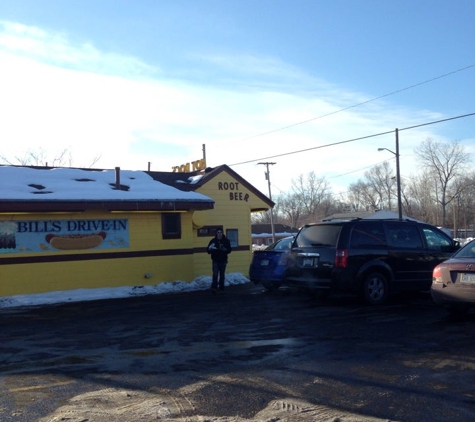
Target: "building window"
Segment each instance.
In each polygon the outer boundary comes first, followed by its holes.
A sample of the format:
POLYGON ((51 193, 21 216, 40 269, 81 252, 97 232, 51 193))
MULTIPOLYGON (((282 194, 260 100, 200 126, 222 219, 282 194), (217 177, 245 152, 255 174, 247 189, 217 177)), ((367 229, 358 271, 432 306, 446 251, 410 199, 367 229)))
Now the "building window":
POLYGON ((198 229, 197 233, 198 237, 208 237, 212 236, 213 238, 216 234, 216 232, 219 228, 219 230, 223 230, 223 227, 221 226, 205 226, 199 229, 198 229))
POLYGON ((163 239, 181 239, 181 214, 177 213, 166 213, 161 215, 162 219, 162 235, 163 239))
POLYGON ((232 248, 233 247, 237 247, 239 246, 238 237, 238 230, 236 229, 227 229, 226 232, 226 236, 230 242, 232 248))

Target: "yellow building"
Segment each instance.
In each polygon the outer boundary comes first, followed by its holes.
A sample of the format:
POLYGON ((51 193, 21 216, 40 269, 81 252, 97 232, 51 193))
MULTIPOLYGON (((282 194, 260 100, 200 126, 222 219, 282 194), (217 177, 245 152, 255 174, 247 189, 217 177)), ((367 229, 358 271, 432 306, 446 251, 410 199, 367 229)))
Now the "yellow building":
POLYGON ((150 285, 175 281, 191 281, 200 276, 211 275, 211 263, 206 247, 217 228, 223 228, 233 247, 230 257, 227 272, 239 272, 247 276, 251 256, 251 213, 269 209, 273 204, 267 197, 254 188, 226 165, 217 168, 185 173, 77 169, 61 168, 0 166, 0 296, 39 293, 71 289, 150 285))

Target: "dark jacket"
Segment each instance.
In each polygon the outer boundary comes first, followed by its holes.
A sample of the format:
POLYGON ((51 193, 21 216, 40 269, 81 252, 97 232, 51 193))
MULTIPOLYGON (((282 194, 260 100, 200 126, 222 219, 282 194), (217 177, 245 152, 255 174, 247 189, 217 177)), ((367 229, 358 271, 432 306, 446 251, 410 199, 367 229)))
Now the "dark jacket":
POLYGON ((216 262, 222 262, 227 263, 228 259, 228 254, 231 253, 231 248, 230 241, 226 238, 224 234, 220 240, 216 237, 210 240, 207 248, 207 252, 211 255, 211 259, 216 262))

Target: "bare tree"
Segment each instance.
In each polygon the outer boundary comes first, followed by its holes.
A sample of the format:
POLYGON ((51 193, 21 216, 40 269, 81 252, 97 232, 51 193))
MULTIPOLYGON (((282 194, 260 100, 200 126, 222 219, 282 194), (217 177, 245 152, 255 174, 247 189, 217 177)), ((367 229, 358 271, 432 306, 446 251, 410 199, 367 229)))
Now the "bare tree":
POLYGON ((331 203, 332 195, 331 187, 325 177, 318 178, 313 170, 305 178, 302 174, 296 180, 292 180, 292 191, 295 196, 294 200, 301 212, 301 213, 307 221, 316 221, 324 217, 325 217, 331 203))
POLYGON ((360 179, 356 182, 349 185, 349 192, 348 196, 354 207, 354 211, 363 210, 375 210, 380 208, 380 204, 381 200, 380 193, 373 188, 370 183, 360 179))
MULTIPOLYGON (((33 166, 60 167, 73 167, 74 158, 69 147, 51 154, 46 152, 42 147, 37 150, 29 150, 22 156, 16 156, 13 160, 0 154, 0 161, 6 164, 10 165, 33 166)), ((96 164, 102 156, 98 155, 92 158, 91 164, 86 167, 90 168, 96 164)))
MULTIPOLYGON (((438 142, 429 138, 414 150, 423 166, 426 166, 429 171, 433 174, 436 182, 437 191, 436 200, 441 206, 442 210, 442 226, 446 226, 447 205, 457 196, 457 192, 453 191, 451 195, 447 195, 454 179, 463 174, 468 164, 471 160, 469 155, 465 153, 464 148, 458 141, 453 141, 452 143, 438 142)), ((451 188, 456 189, 455 185, 451 188)))
POLYGON ((454 236, 467 237, 467 232, 471 236, 473 236, 473 230, 475 226, 475 173, 473 170, 472 173, 464 178, 465 189, 460 194, 457 201, 458 219, 458 224, 454 227, 462 227, 463 231, 461 232, 462 236, 458 235, 456 229, 454 232, 454 236))
POLYGON ((293 228, 299 227, 299 222, 301 211, 299 204, 298 197, 294 194, 281 194, 276 198, 277 218, 279 221, 293 228))
POLYGON ((372 167, 369 171, 365 172, 365 182, 379 198, 379 208, 383 209, 384 208, 392 209, 392 198, 396 185, 396 177, 387 161, 382 164, 372 167))
POLYGON ((345 201, 349 203, 348 212, 357 212, 361 210, 365 210, 365 196, 363 191, 365 190, 364 184, 361 180, 349 185, 347 194, 345 196, 345 201))
POLYGON ((407 187, 408 197, 406 197, 406 207, 410 216, 425 221, 430 221, 437 222, 437 213, 436 200, 435 198, 436 192, 432 175, 429 171, 425 171, 420 174, 415 176, 411 176, 408 180, 407 187))
POLYGON ((474 185, 475 179, 475 174, 473 171, 470 175, 457 177, 451 185, 451 189, 448 193, 448 195, 451 199, 452 208, 446 213, 452 217, 452 224, 454 235, 456 235, 461 224, 466 230, 467 226, 467 220, 473 221, 475 205, 474 195, 475 191, 474 185))
POLYGON ((251 215, 251 223, 254 224, 270 224, 270 212, 268 211, 261 211, 263 212, 253 213, 251 215))

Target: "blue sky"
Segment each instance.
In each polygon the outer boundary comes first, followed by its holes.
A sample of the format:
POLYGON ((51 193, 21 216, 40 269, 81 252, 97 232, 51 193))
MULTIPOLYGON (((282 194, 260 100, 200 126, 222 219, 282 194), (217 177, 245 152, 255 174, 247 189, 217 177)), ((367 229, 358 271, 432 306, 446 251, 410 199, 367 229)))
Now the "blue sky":
MULTIPOLYGON (((209 167, 226 163, 264 193, 269 193, 261 162, 276 162, 271 168, 272 195, 287 191, 292 180, 311 171, 331 182, 335 193, 345 192, 349 184, 361 178, 367 169, 388 159, 394 165, 394 155, 376 150, 380 147, 395 149, 394 133, 328 147, 326 145, 475 112, 475 3, 471 0, 325 0, 215 0, 154 0, 66 0, 0 0, 0 137, 2 144, 0 155, 12 159, 40 149, 51 158, 67 147, 74 166, 87 166, 100 155, 95 167, 134 169, 146 169, 150 161, 152 170, 171 171, 171 167, 202 158, 204 144, 209 167)), ((401 176, 406 179, 422 170, 415 164, 414 147, 428 138, 443 141, 458 140, 474 154, 475 120, 474 116, 400 132, 401 176)))

